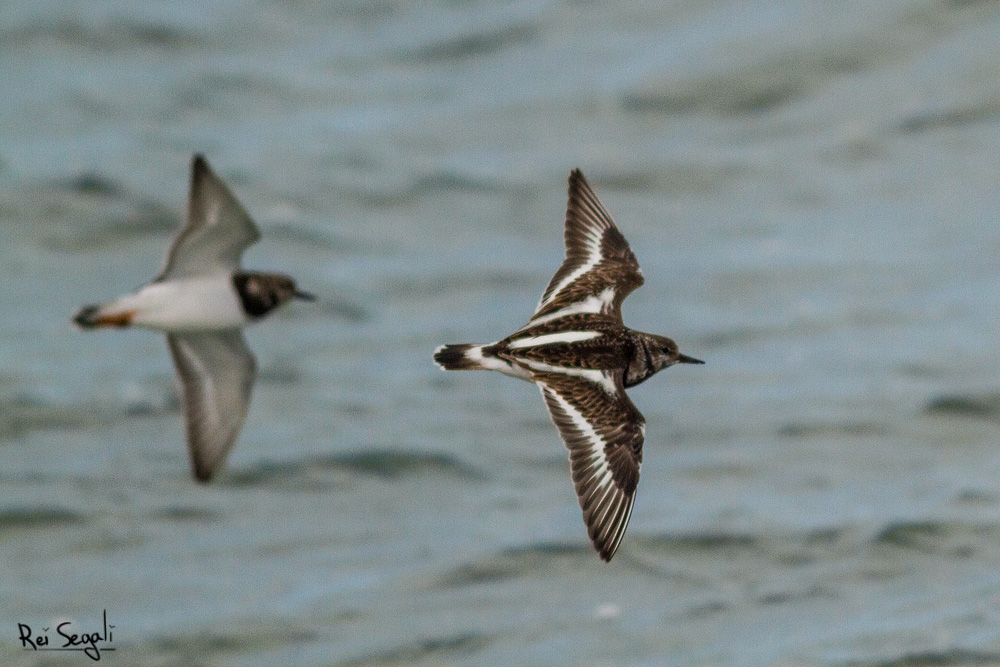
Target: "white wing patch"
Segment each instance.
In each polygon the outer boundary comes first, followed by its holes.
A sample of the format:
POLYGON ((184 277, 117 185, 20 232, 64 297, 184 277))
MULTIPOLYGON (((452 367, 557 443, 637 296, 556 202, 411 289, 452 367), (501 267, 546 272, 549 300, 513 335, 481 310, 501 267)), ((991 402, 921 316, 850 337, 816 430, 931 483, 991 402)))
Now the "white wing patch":
POLYGON ((610 309, 615 296, 615 287, 607 287, 599 295, 589 295, 584 299, 541 317, 533 318, 525 328, 532 327, 551 321, 572 315, 581 314, 601 314, 610 309))
POLYGON ((540 300, 536 312, 553 301, 564 288, 597 266, 603 259, 601 252, 601 242, 605 230, 591 226, 586 231, 586 237, 588 254, 586 262, 564 277, 547 297, 540 300))
POLYGON ((565 344, 592 339, 601 336, 603 332, 595 331, 564 331, 561 332, 536 336, 531 336, 513 340, 508 345, 508 349, 517 349, 555 344, 565 344))
POLYGON ((597 484, 602 487, 602 491, 607 491, 603 487, 612 482, 611 471, 605 456, 606 441, 602 437, 574 406, 556 392, 543 383, 539 383, 543 390, 562 408, 589 445, 589 460, 596 465, 594 472, 594 477, 599 477, 597 484))
POLYGON ((565 375, 584 378, 601 386, 608 394, 613 396, 617 394, 617 386, 610 374, 600 370, 556 366, 535 360, 518 358, 518 362, 526 366, 535 371, 559 373, 565 375))

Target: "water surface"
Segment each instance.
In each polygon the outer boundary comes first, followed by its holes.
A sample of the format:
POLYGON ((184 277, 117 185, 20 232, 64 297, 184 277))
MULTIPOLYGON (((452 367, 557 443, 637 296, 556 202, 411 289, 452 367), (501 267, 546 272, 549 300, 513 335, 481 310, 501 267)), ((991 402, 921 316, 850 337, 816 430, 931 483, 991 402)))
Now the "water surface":
POLYGON ((41 658, 18 648, 16 623, 97 625, 105 608, 116 626, 114 661, 140 665, 644 664, 850 667, 1000 664, 1000 458, 996 450, 1000 405, 996 357, 1000 187, 1000 13, 995 3, 916 0, 869 2, 435 2, 186 2, 146 5, 43 1, 9 6, 0 44, 0 283, 6 287, 0 329, 0 662, 61 665, 78 657, 41 658), (566 455, 535 387, 495 374, 442 374, 430 360, 438 343, 496 340, 525 323, 561 257, 566 176, 581 167, 633 246, 647 279, 623 308, 629 326, 670 336, 706 366, 673 368, 629 392, 649 423, 641 483, 628 535, 610 566, 591 552, 567 474, 566 455), (203 151, 257 219, 265 238, 246 255, 247 267, 288 271, 321 300, 291 306, 247 334, 262 367, 249 418, 225 473, 209 487, 190 480, 169 359, 162 337, 146 332, 80 333, 69 322, 76 307, 130 290, 155 275, 185 201, 189 159, 203 151))

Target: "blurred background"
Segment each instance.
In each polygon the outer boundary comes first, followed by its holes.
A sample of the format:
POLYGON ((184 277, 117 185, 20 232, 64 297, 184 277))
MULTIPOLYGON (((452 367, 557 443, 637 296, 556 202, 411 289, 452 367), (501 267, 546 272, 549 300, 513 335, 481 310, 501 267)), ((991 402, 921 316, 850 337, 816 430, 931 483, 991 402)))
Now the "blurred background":
POLYGON ((84 656, 22 651, 16 623, 98 630, 106 608, 118 651, 101 659, 128 665, 343 665, 450 664, 879 666, 1000 664, 1000 385, 997 355, 1000 264, 1000 4, 987 0, 438 1, 205 0, 157 3, 28 0, 6 3, 0 46, 0 664, 79 664, 84 656), (589 545, 559 439, 535 387, 498 374, 442 373, 430 359, 439 343, 496 341, 524 324, 563 256, 562 229, 568 172, 580 166, 636 251, 647 281, 624 305, 628 326, 669 336, 706 366, 673 368, 629 392, 648 422, 642 477, 629 531, 613 563, 602 563, 589 545), (69 321, 77 307, 128 292, 154 276, 185 208, 190 158, 202 151, 259 223, 264 239, 246 255, 246 267, 289 272, 320 301, 293 304, 247 334, 262 369, 248 420, 224 472, 208 487, 190 477, 171 364, 162 336, 140 331, 81 333, 69 321))

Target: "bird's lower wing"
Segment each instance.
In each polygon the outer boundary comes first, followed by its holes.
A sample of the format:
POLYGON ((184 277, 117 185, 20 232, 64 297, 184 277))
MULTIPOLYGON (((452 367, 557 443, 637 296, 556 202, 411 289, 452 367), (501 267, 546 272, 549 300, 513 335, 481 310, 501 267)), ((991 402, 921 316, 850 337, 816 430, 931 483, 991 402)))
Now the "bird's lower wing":
POLYGON ((194 476, 201 481, 208 481, 224 462, 245 420, 256 373, 256 363, 239 330, 229 330, 220 332, 172 333, 167 335, 168 345, 182 384, 188 447, 194 476))
POLYGON ((569 451, 572 477, 589 534, 600 556, 608 562, 613 556, 623 537, 632 511, 640 469, 645 427, 644 419, 625 393, 620 379, 609 377, 597 382, 585 375, 538 371, 534 376, 544 398, 551 417, 569 451))

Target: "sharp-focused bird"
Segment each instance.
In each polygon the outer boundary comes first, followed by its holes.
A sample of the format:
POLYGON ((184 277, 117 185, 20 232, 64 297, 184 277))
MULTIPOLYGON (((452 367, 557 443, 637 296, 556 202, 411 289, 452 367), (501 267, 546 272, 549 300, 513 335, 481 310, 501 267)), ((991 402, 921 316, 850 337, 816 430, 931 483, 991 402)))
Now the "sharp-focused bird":
POLYGON ((572 477, 589 535, 601 558, 609 562, 620 545, 632 512, 640 469, 646 421, 624 391, 676 363, 703 364, 698 360, 681 354, 672 339, 628 329, 623 323, 620 308, 627 295, 643 284, 644 279, 634 253, 579 170, 573 170, 569 180, 569 198, 565 226, 566 258, 545 290, 533 316, 523 328, 496 343, 445 345, 435 351, 434 360, 444 370, 494 370, 538 384, 551 417, 569 451, 572 477))

